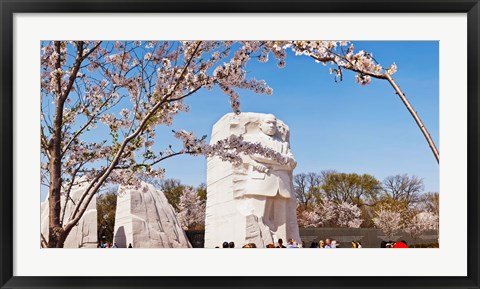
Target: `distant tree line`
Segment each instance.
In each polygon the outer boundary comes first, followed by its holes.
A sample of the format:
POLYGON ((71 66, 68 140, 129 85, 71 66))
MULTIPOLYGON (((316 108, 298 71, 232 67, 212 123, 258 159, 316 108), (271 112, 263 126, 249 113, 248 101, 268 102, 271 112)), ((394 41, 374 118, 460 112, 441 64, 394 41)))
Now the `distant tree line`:
MULTIPOLYGON (((439 192, 424 192, 423 179, 405 174, 390 176, 381 181, 368 174, 345 173, 329 170, 318 173, 302 173, 294 175, 293 181, 297 202, 297 219, 300 227, 326 227, 379 228, 384 232, 387 238, 391 238, 398 230, 406 230, 414 240, 427 230, 438 229, 439 203, 439 192)), ((207 194, 206 184, 202 183, 196 188, 184 184, 178 179, 159 179, 151 181, 164 195, 177 214, 178 219, 185 230, 204 230, 205 209, 207 194)), ((116 195, 114 190, 97 196, 98 226, 98 236, 109 242, 113 240, 116 203, 116 195)))
POLYGON ((427 230, 438 230, 439 214, 439 192, 424 192, 423 179, 413 175, 401 174, 386 177, 383 181, 379 181, 375 177, 368 174, 342 173, 335 171, 323 171, 319 173, 302 173, 294 176, 294 188, 297 199, 297 214, 300 227, 357 227, 369 228, 376 227, 382 230, 387 238, 391 238, 398 230, 406 230, 414 240, 427 230))

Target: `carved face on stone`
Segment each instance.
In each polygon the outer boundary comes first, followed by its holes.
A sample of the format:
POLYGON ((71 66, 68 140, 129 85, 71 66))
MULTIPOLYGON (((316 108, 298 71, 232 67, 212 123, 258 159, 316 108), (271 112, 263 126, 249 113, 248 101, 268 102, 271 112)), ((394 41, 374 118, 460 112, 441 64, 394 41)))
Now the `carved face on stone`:
POLYGON ((263 121, 260 125, 260 129, 267 135, 272 136, 276 133, 277 129, 277 127, 276 118, 272 115, 267 115, 263 120, 263 121))

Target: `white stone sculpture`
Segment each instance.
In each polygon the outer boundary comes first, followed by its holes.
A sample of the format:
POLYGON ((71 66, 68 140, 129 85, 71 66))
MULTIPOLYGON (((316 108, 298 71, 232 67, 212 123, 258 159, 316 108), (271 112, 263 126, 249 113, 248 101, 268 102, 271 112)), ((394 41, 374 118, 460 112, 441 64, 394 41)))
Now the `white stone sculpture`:
MULTIPOLYGON (((85 212, 77 224, 73 228, 67 237, 64 243, 64 248, 96 248, 98 240, 97 237, 97 221, 96 196, 93 196, 85 212)), ((66 196, 61 195, 61 215, 64 221, 68 221, 75 207, 74 203, 76 203, 84 193, 89 183, 83 179, 78 180, 78 184, 72 187, 69 200, 65 207, 66 196)), ((48 195, 47 199, 41 203, 41 233, 47 243, 48 242, 49 234, 48 235, 49 225, 48 195)))
POLYGON ((264 247, 268 244, 273 244, 282 238, 285 244, 290 238, 300 242, 296 213, 296 201, 293 189, 292 174, 296 164, 289 147, 289 127, 270 114, 250 113, 242 113, 238 115, 231 113, 224 116, 214 125, 211 140, 212 144, 231 135, 243 136, 244 140, 249 142, 258 143, 279 153, 288 158, 288 164, 281 164, 273 159, 258 155, 242 155, 243 164, 237 166, 221 160, 217 157, 207 158, 207 198, 205 232, 205 248, 211 248, 221 246, 224 241, 232 241, 239 247, 247 243, 255 243, 257 247, 264 247))
POLYGON ((185 233, 176 217, 174 210, 162 192, 156 189, 153 185, 142 182, 140 188, 125 187, 120 186, 118 191, 114 235, 114 242, 120 248, 126 248, 131 244, 133 248, 188 248, 192 247, 185 233))

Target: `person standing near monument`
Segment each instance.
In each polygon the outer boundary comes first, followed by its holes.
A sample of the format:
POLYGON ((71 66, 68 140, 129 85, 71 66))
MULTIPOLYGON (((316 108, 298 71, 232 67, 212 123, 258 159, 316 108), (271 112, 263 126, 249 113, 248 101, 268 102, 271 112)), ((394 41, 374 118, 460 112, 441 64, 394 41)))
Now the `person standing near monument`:
POLYGON ((325 241, 325 245, 324 248, 333 248, 331 243, 331 239, 329 238, 328 237, 325 241))
POLYGON ((278 239, 278 246, 275 248, 287 248, 283 245, 283 241, 280 237, 280 239, 278 239))
POLYGON ((244 196, 249 197, 251 206, 252 213, 257 217, 264 245, 270 243, 281 238, 300 240, 296 215, 296 202, 293 189, 292 175, 293 170, 296 166, 296 162, 291 152, 288 141, 281 138, 278 133, 276 117, 270 114, 266 114, 260 121, 259 126, 260 131, 256 134, 245 135, 245 141, 255 143, 259 143, 263 146, 281 154, 281 155, 287 162, 280 162, 274 158, 257 154, 249 155, 247 161, 249 165, 249 176, 244 196))

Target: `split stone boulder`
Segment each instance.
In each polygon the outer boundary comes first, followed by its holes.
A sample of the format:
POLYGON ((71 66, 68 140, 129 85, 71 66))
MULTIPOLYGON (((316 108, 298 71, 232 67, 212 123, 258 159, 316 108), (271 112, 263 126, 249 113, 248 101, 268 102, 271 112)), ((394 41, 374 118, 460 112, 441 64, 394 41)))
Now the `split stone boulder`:
POLYGON ((133 248, 190 248, 192 247, 176 216, 173 208, 168 202, 162 191, 156 189, 153 185, 141 182, 140 188, 120 186, 118 192, 114 236, 114 241, 119 248, 126 248, 131 244, 133 248))

